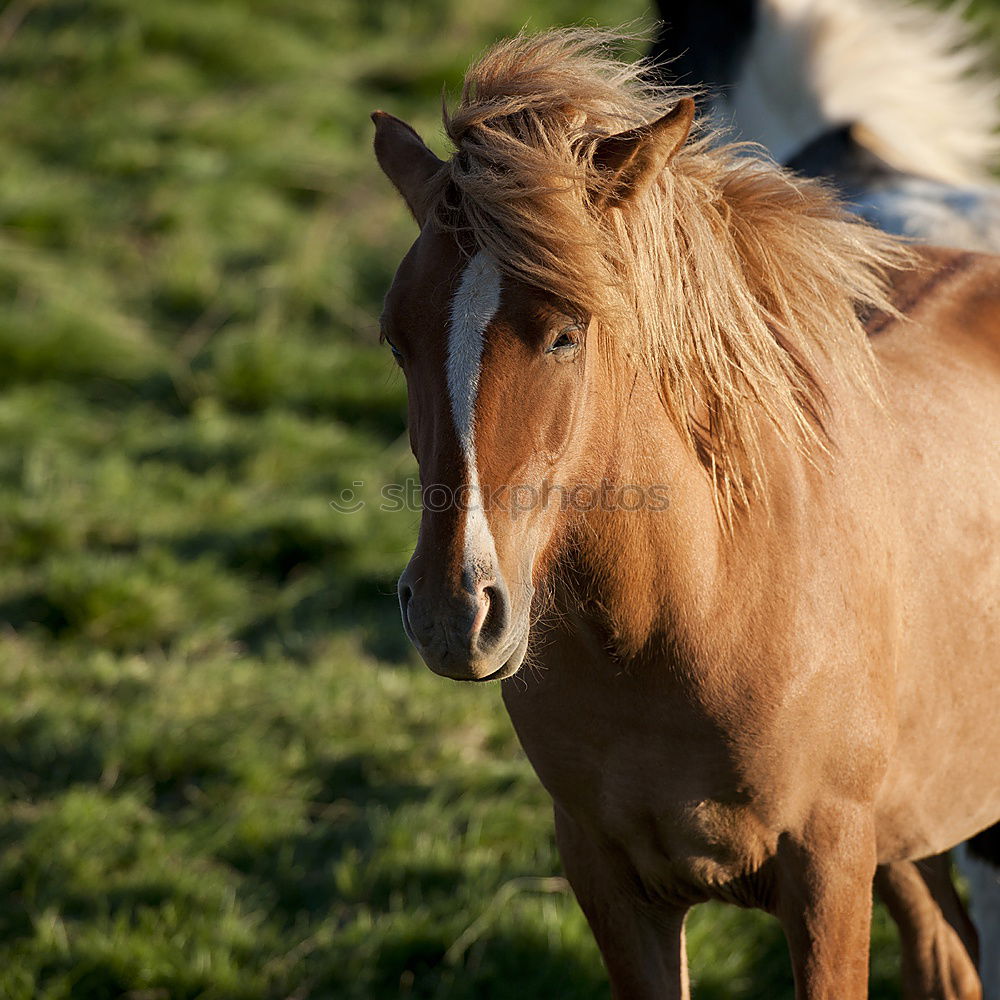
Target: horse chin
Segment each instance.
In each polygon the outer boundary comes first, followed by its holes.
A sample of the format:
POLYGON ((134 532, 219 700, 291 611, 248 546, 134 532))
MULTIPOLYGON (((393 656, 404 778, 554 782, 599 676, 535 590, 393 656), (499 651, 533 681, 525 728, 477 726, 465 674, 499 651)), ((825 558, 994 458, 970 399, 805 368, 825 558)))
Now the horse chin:
POLYGON ((494 672, 486 676, 476 679, 477 683, 503 681, 512 677, 519 671, 525 660, 530 632, 530 625, 526 622, 520 635, 509 648, 509 653, 501 666, 494 672))

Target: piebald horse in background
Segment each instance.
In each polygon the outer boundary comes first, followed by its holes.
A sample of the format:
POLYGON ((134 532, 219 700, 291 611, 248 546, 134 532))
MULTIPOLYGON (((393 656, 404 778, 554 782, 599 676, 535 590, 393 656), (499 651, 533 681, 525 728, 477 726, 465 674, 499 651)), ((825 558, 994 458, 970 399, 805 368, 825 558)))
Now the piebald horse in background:
MULTIPOLYGON (((845 211, 827 189, 690 133, 694 102, 607 54, 615 37, 578 29, 501 42, 468 71, 460 104, 445 120, 455 153, 441 162, 403 121, 376 112, 375 155, 421 227, 386 296, 382 333, 407 377, 411 439, 425 490, 449 491, 455 502, 424 509, 416 550, 398 585, 404 628, 430 669, 457 680, 497 681, 525 751, 554 801, 557 839, 567 876, 598 940, 616 998, 688 997, 683 927, 688 908, 710 898, 763 909, 778 917, 788 940, 798 998, 856 1000, 866 996, 872 881, 877 869, 903 872, 897 895, 910 909, 934 902, 924 880, 905 877, 913 860, 936 855, 1000 819, 995 763, 1000 733, 981 703, 1000 675, 997 596, 1000 591, 1000 260, 947 250, 910 251, 845 211)), ((976 996, 976 975, 957 936, 941 960, 958 995, 976 996)))
MULTIPOLYGON (((1000 86, 989 51, 957 9, 944 10, 887 0, 657 0, 661 22, 650 57, 664 77, 702 86, 702 107, 731 138, 758 142, 796 172, 832 182, 853 208, 878 227, 933 244, 1000 253, 1000 187, 994 174, 1000 163, 1000 86)), ((972 838, 956 855, 970 885, 986 1000, 1000 1000, 1000 829, 999 825, 972 838)), ((929 995, 929 981, 916 972, 912 957, 935 952, 929 939, 948 930, 931 919, 903 957, 907 975, 917 980, 913 995, 929 995)), ((938 887, 950 885, 946 857, 920 866, 938 887)), ((954 895, 947 887, 945 908, 955 923, 954 895)))
POLYGON ((1000 161, 1000 83, 991 66, 991 55, 957 10, 941 10, 893 0, 657 0, 661 23, 650 57, 662 74, 702 88, 703 111, 732 138, 761 143, 777 161, 805 174, 831 180, 856 211, 880 228, 942 245, 992 252, 1000 251, 1000 187, 992 174, 1000 161))

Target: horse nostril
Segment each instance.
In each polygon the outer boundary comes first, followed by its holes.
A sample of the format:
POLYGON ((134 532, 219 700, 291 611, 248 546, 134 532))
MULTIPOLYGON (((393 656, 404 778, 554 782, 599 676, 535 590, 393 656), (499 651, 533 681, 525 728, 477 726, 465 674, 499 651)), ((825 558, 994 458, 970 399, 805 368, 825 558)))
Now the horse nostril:
POLYGON ((482 595, 486 604, 486 612, 479 630, 479 639, 491 643, 496 641, 503 635, 507 621, 507 605, 504 591, 500 586, 490 585, 483 588, 482 595))

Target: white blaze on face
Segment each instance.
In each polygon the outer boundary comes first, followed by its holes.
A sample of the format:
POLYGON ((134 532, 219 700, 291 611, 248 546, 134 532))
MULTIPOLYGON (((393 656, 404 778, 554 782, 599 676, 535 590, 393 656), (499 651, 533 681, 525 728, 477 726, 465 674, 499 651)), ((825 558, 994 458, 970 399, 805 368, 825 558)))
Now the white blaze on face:
POLYGON ((464 532, 464 568, 471 580, 494 573, 497 561, 494 541, 484 512, 478 474, 474 434, 474 421, 485 332, 500 306, 501 276, 491 256, 481 250, 469 262, 463 272, 451 305, 446 373, 452 413, 465 464, 468 487, 463 499, 466 505, 464 532))

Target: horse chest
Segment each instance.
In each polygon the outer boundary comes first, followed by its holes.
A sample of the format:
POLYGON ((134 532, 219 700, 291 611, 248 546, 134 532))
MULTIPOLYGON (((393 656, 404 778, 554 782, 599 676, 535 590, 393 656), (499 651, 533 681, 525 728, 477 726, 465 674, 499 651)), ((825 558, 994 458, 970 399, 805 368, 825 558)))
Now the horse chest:
POLYGON ((585 682, 565 687, 551 673, 521 685, 505 685, 504 698, 523 746, 541 780, 558 806, 587 831, 611 863, 623 864, 650 897, 719 898, 754 906, 762 894, 758 876, 776 847, 777 835, 764 817, 781 809, 772 792, 780 783, 772 783, 766 800, 748 780, 717 724, 691 704, 585 697, 585 682))

